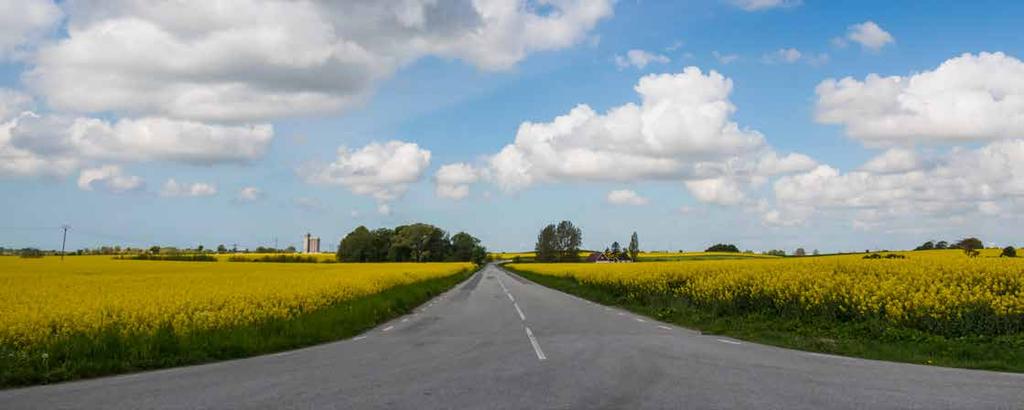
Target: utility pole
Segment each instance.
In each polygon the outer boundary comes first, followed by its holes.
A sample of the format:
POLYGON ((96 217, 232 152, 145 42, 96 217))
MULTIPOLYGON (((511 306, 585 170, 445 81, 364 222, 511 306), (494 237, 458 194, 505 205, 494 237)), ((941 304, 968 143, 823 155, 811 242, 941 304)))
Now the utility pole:
POLYGON ((64 259, 66 240, 67 232, 70 228, 70 225, 66 224, 61 225, 61 227, 63 231, 63 234, 61 252, 61 261, 65 260, 64 259))
POLYGON ((274 248, 276 252, 278 249, 278 239, 276 236, 274 239, 274 248))

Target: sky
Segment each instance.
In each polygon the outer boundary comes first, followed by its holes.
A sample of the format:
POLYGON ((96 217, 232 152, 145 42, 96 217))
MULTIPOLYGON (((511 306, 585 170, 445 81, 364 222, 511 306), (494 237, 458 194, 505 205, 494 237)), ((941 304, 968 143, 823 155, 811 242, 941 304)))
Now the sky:
POLYGON ((297 246, 306 231, 320 236, 328 249, 355 226, 381 227, 421 221, 478 236, 490 250, 528 250, 542 226, 568 218, 582 228, 584 247, 601 249, 636 232, 646 250, 698 250, 720 241, 757 251, 803 247, 824 252, 909 248, 926 241, 977 236, 990 245, 1019 245, 1024 200, 1024 5, 1019 2, 742 0, 678 1, 487 0, 315 1, 228 0, 190 4, 140 0, 86 1, 0 0, 0 246, 58 248, 62 224, 70 225, 68 248, 123 246, 297 246))

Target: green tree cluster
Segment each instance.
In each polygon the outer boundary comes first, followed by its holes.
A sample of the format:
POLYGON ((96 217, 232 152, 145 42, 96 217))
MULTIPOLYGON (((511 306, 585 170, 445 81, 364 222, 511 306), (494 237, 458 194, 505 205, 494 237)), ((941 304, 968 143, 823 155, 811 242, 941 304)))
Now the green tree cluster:
POLYGON ((731 244, 723 244, 719 243, 712 246, 706 249, 706 252, 732 252, 739 253, 740 251, 735 245, 731 244))
POLYGON ((460 232, 452 236, 440 228, 429 224, 416 223, 399 226, 393 229, 385 228, 370 230, 364 226, 357 227, 340 241, 337 253, 337 260, 344 262, 429 262, 452 261, 469 261, 482 264, 486 258, 486 249, 480 245, 480 240, 465 232, 460 232))
POLYGON ((567 262, 579 261, 579 253, 582 242, 582 231, 571 222, 564 220, 556 224, 550 224, 544 227, 538 235, 537 242, 535 246, 536 260, 544 262, 554 262, 558 261, 567 262))

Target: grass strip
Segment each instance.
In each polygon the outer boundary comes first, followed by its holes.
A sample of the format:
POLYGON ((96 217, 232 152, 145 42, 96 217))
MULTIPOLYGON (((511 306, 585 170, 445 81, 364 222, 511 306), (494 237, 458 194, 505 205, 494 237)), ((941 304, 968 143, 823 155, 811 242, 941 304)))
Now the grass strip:
POLYGON ((463 271, 453 275, 393 287, 376 294, 360 297, 289 319, 272 319, 249 325, 179 334, 169 324, 150 334, 124 334, 119 328, 110 328, 98 335, 79 335, 60 340, 30 351, 14 349, 8 346, 0 346, 0 386, 6 387, 57 382, 122 373, 202 363, 265 354, 323 343, 352 337, 391 319, 409 312, 423 303, 452 288, 472 275, 472 271, 463 271))
POLYGON ((992 336, 945 337, 911 329, 896 327, 880 321, 838 321, 819 318, 785 317, 760 313, 732 313, 716 312, 693 305, 681 298, 660 294, 625 293, 614 288, 581 283, 574 278, 543 275, 517 269, 505 268, 535 283, 605 305, 620 307, 635 313, 711 334, 723 335, 758 343, 794 349, 871 359, 939 366, 1015 372, 1024 372, 1024 335, 1016 334, 992 336))

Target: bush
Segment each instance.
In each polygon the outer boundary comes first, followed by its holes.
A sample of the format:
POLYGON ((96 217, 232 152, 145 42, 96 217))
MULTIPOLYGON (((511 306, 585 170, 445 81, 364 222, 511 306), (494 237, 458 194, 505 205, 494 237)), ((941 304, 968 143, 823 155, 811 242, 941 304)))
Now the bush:
POLYGON ((1003 247, 1000 257, 1016 257, 1017 255, 1016 249, 1012 246, 1008 246, 1004 248, 1003 247))
POLYGON ((209 255, 199 254, 148 254, 144 253, 144 254, 125 256, 120 256, 115 259, 138 260, 171 261, 205 262, 216 262, 217 258, 209 255))
POLYGON ((259 262, 282 263, 318 263, 317 257, 311 256, 305 256, 281 254, 279 255, 268 255, 256 258, 250 258, 243 256, 232 256, 228 258, 229 262, 259 262))
POLYGON ((41 258, 45 255, 41 250, 33 248, 26 248, 19 251, 18 253, 21 258, 41 258))
POLYGON ((712 246, 706 249, 705 252, 730 252, 739 253, 740 251, 735 245, 731 244, 723 244, 719 243, 712 246))

